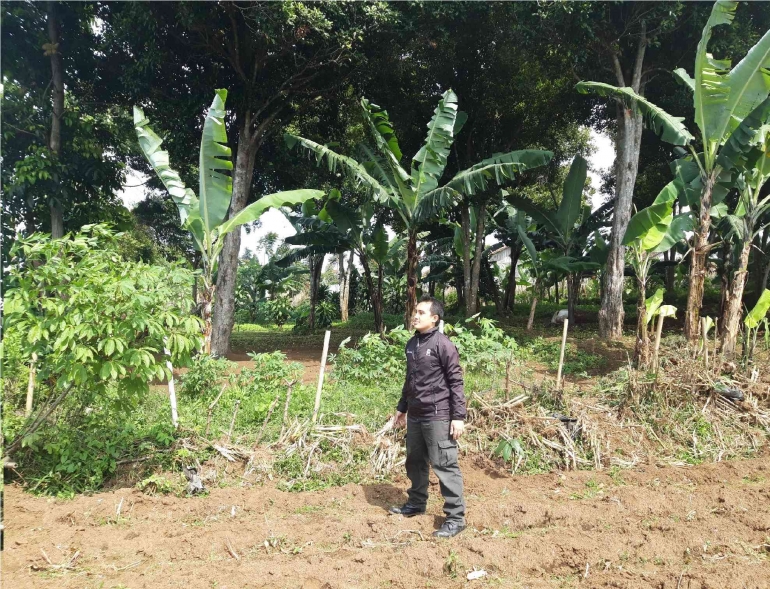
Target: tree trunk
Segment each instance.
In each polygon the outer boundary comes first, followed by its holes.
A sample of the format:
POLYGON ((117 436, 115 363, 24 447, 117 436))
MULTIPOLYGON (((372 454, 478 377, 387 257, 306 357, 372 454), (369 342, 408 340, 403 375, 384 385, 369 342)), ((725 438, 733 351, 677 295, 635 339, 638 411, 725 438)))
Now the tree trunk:
POLYGON ((472 273, 471 266, 471 245, 470 210, 468 205, 464 203, 461 207, 461 229, 463 245, 463 297, 465 305, 465 313, 468 318, 474 313, 473 309, 474 301, 471 290, 471 277, 472 273))
POLYGON ((731 359, 734 355, 737 343, 738 331, 741 314, 742 297, 746 281, 748 262, 751 246, 751 241, 744 243, 741 252, 738 267, 734 273, 725 310, 720 322, 722 326, 721 349, 724 356, 731 359))
POLYGON ((487 292, 491 293, 495 307, 496 316, 502 316, 503 312, 502 302, 500 296, 499 290, 495 282, 490 262, 488 256, 483 256, 483 261, 482 259, 484 281, 487 292))
POLYGON ((325 255, 321 254, 322 255, 315 255, 310 257, 310 304, 309 327, 311 331, 315 329, 316 308, 318 301, 318 293, 320 285, 322 269, 324 261, 325 255))
MULTIPOLYGON (((49 148, 53 154, 59 155, 61 146, 61 120, 63 115, 64 105, 63 65, 60 50, 60 27, 56 12, 56 2, 48 1, 47 6, 47 24, 50 46, 50 56, 52 75, 52 87, 53 109, 49 142, 49 148)), ((51 239, 57 239, 63 237, 64 233, 63 208, 60 200, 56 196, 52 196, 48 198, 51 218, 51 239)))
MULTIPOLYGON (((229 342, 234 322, 235 304, 235 293, 238 259, 241 240, 241 229, 237 228, 225 236, 223 247, 219 261, 216 288, 216 298, 214 302, 212 342, 212 355, 225 357, 229 350, 229 342)), ((249 199, 256 155, 259 145, 250 129, 251 113, 247 113, 240 118, 241 122, 239 132, 235 167, 233 177, 233 192, 228 217, 231 218, 245 207, 249 199)))
POLYGON ((429 286, 428 290, 429 296, 436 298, 435 297, 436 281, 434 280, 430 280, 429 282, 429 286))
POLYGON ((642 368, 647 366, 649 362, 649 339, 647 327, 646 308, 646 286, 644 281, 637 279, 638 290, 637 313, 637 329, 635 350, 635 354, 634 358, 637 368, 642 368))
POLYGON ((486 209, 485 204, 483 201, 479 206, 476 220, 474 256, 471 271, 470 295, 468 299, 471 303, 469 309, 469 316, 474 314, 479 311, 478 297, 479 289, 481 262, 485 235, 485 225, 486 209))
POLYGON ((367 256, 359 252, 359 258, 361 262, 374 316, 375 330, 380 334, 384 333, 383 314, 381 292, 376 289, 373 280, 372 275, 367 256))
POLYGON ((351 250, 347 268, 345 266, 345 256, 344 252, 339 255, 340 294, 340 309, 341 321, 345 322, 348 321, 349 315, 349 303, 350 281, 350 277, 353 264, 353 258, 354 254, 351 250))
POLYGON ((513 312, 515 302, 516 286, 516 282, 515 273, 519 258, 522 252, 522 248, 518 247, 515 251, 511 247, 511 262, 508 279, 508 284, 506 289, 503 307, 504 307, 504 312, 513 312))
POLYGON ((527 331, 531 331, 533 328, 535 313, 536 308, 538 301, 537 295, 533 293, 533 298, 532 300, 530 312, 526 329, 527 331))
POLYGON ((199 289, 201 316, 204 324, 204 354, 210 355, 212 351, 212 302, 215 296, 216 286, 213 285, 208 287, 205 286, 199 289))
POLYGON ((701 197, 699 216, 699 225, 693 237, 694 246, 692 252, 689 280, 689 288, 685 321, 685 336, 689 344, 693 349, 697 346, 700 335, 700 308, 703 300, 706 271, 706 260, 708 255, 709 245, 710 213, 713 187, 715 179, 713 174, 706 180, 701 197))
POLYGON ((554 284, 554 300, 556 305, 559 305, 560 301, 559 290, 558 284, 559 286, 559 281, 555 281, 554 284))
MULTIPOLYGON (((608 258, 604 275, 604 281, 599 319, 599 336, 604 339, 615 340, 622 337, 624 317, 623 300, 625 257, 625 248, 622 243, 631 215, 633 194, 638 169, 643 120, 641 112, 627 109, 620 103, 616 105, 618 126, 615 145, 616 149, 615 171, 616 179, 615 202, 608 258)), ((641 21, 641 30, 632 73, 631 86, 638 94, 643 95, 642 76, 642 68, 647 43, 645 22, 641 21)), ((616 51, 611 56, 617 81, 620 86, 628 86, 616 51)))
POLYGON ((615 340, 622 337, 624 317, 623 301, 625 260, 625 247, 621 243, 631 216, 633 193, 638 169, 640 145, 643 125, 642 115, 618 106, 618 130, 616 144, 616 160, 615 164, 616 180, 615 203, 608 257, 604 277, 601 306, 599 313, 599 334, 602 339, 615 340))
POLYGON ((569 324, 575 326, 575 309, 577 302, 578 292, 581 281, 581 277, 579 273, 577 274, 568 275, 567 280, 567 290, 568 316, 569 324))
POLYGON ((724 319, 726 317, 728 302, 731 290, 732 266, 732 249, 733 245, 730 241, 724 240, 722 250, 722 270, 720 274, 720 301, 719 316, 721 319, 719 323, 723 331, 725 326, 724 319))
POLYGON ((412 319, 416 305, 417 275, 416 277, 418 259, 417 242, 417 233, 416 229, 410 229, 408 234, 406 278, 407 286, 406 308, 405 311, 404 322, 406 329, 410 329, 412 319))

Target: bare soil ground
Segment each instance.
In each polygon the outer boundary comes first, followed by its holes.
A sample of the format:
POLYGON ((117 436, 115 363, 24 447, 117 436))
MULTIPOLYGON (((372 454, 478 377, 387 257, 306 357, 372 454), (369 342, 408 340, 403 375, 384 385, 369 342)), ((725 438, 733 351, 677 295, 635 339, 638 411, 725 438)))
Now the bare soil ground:
POLYGON ((349 485, 317 492, 286 493, 272 484, 212 489, 208 496, 191 498, 153 497, 131 488, 68 500, 32 497, 15 484, 6 488, 6 546, 2 564, 4 586, 17 588, 225 588, 260 587, 292 588, 459 587, 465 586, 546 587, 770 588, 770 465, 767 458, 709 464, 686 468, 646 466, 613 474, 586 471, 512 477, 480 457, 461 460, 466 482, 469 528, 455 539, 435 541, 430 535, 443 521, 437 483, 432 485, 428 515, 410 519, 388 515, 385 507, 405 501, 406 478, 400 477, 392 484, 349 485), (489 573, 479 581, 466 581, 466 574, 475 568, 489 573))

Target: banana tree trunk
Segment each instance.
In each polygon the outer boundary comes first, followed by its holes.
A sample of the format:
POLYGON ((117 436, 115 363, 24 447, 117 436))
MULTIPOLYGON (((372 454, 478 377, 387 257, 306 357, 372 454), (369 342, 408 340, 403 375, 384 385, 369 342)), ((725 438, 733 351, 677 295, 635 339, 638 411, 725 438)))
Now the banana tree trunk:
POLYGON ((511 262, 508 279, 508 284, 505 292, 504 305, 503 303, 504 312, 513 312, 515 302, 516 286, 516 281, 515 274, 518 261, 522 251, 521 246, 515 249, 511 248, 511 262))
POLYGON ((488 256, 484 256, 482 262, 483 268, 483 278, 486 291, 492 295, 495 306, 496 315, 500 317, 503 313, 502 302, 500 298, 499 290, 495 282, 490 262, 488 256))
MULTIPOLYGON (((61 121, 64 109, 64 90, 62 57, 60 51, 60 25, 56 13, 56 3, 50 0, 47 4, 47 24, 50 44, 53 48, 50 57, 52 76, 52 87, 53 109, 49 142, 49 149, 58 156, 61 146, 61 121)), ((59 198, 51 197, 49 203, 49 207, 51 219, 51 236, 53 240, 63 237, 64 233, 63 208, 59 198)))
POLYGON ((417 275, 416 277, 418 260, 417 241, 417 231, 411 228, 408 235, 407 254, 406 281, 407 285, 406 307, 405 311, 404 322, 406 329, 410 329, 412 319, 416 305, 417 275))
POLYGON ((618 105, 618 130, 616 142, 616 160, 615 164, 616 184, 615 203, 608 257, 604 274, 604 281, 599 319, 599 335, 602 339, 616 340, 622 337, 624 317, 623 301, 625 260, 625 248, 622 241, 631 216, 633 195, 638 168, 640 147, 643 125, 642 115, 618 105))
POLYGON ((685 336, 689 344, 693 349, 697 346, 700 335, 700 308, 703 300, 706 271, 706 262, 709 247, 710 213, 713 187, 715 179, 713 174, 706 179, 700 203, 699 225, 693 237, 694 245, 692 255, 689 278, 689 288, 685 321, 685 336))
POLYGON ((378 291, 375 287, 370 267, 368 261, 368 257, 359 252, 359 258, 361 262, 374 316, 375 329, 379 334, 384 334, 383 313, 381 290, 378 291))
POLYGON ((215 296, 216 286, 210 283, 209 287, 205 285, 198 290, 200 300, 198 301, 201 311, 201 315, 204 325, 204 347, 203 351, 205 355, 210 355, 212 351, 212 302, 215 296))
POLYGON ((470 295, 467 300, 470 301, 469 312, 469 316, 479 312, 479 298, 480 274, 485 234, 485 222, 486 210, 485 203, 482 202, 479 206, 479 211, 476 219, 474 252, 474 256, 471 271, 470 295))
POLYGON ((749 256, 751 248, 751 241, 743 244, 739 260, 739 265, 734 274, 730 287, 724 314, 720 322, 723 326, 721 337, 721 347, 722 353, 726 358, 731 358, 735 355, 741 311, 742 297, 746 281, 749 256))
MULTIPOLYGON (((241 230, 236 229, 225 236, 219 261, 216 286, 216 297, 214 304, 211 349, 212 355, 224 357, 229 351, 229 344, 234 322, 235 306, 235 293, 238 259, 241 240, 241 230)), ((259 147, 259 142, 250 127, 251 117, 249 113, 239 114, 240 124, 235 165, 233 173, 233 187, 229 215, 230 219, 245 207, 249 199, 256 155, 259 147)))
POLYGON ((466 316, 470 316, 474 313, 473 308, 474 302, 471 290, 471 277, 472 273, 471 264, 471 254, 470 243, 471 239, 470 222, 470 211, 467 204, 461 205, 461 229, 463 245, 463 266, 463 297, 465 304, 465 312, 466 316))
POLYGON ((526 329, 527 331, 531 331, 533 328, 535 313, 538 300, 537 296, 538 295, 534 294, 532 300, 528 321, 526 329))
POLYGON ((575 325, 575 309, 577 301, 579 287, 581 282, 581 278, 580 274, 572 274, 567 276, 566 283, 567 281, 567 297, 568 315, 569 325, 575 325))
POLYGON ((345 256, 344 252, 339 255, 340 289, 340 309, 341 321, 346 322, 349 317, 349 303, 350 279, 353 262, 353 253, 351 250, 349 257, 347 269, 345 266, 345 256))
POLYGON ((641 279, 637 279, 638 290, 637 313, 637 333, 634 358, 637 368, 642 368, 647 366, 649 362, 649 338, 647 326, 646 307, 646 286, 645 281, 641 279))
POLYGON ((310 257, 310 305, 309 328, 311 331, 315 329, 316 309, 318 301, 318 293, 320 285, 322 269, 325 255, 316 255, 310 257))

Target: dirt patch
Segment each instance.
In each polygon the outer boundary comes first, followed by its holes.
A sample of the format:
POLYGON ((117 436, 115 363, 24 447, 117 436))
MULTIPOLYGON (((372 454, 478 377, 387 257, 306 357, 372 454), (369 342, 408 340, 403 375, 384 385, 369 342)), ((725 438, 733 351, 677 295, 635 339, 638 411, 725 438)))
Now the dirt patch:
POLYGON ((490 575, 472 584, 511 587, 663 587, 678 588, 767 587, 770 576, 770 469, 766 458, 680 468, 648 466, 629 471, 565 473, 513 478, 479 456, 462 460, 466 483, 469 529, 451 541, 434 541, 430 535, 442 522, 437 484, 432 484, 428 515, 412 519, 388 515, 385 507, 405 501, 406 478, 400 476, 392 483, 353 485, 302 494, 281 492, 271 484, 214 489, 202 498, 149 497, 132 488, 63 501, 29 496, 14 484, 6 488, 6 551, 4 557, 4 581, 12 588, 67 587, 237 588, 244 587, 465 587, 467 571, 482 567, 490 575), (78 553, 70 569, 53 568, 68 563, 78 553))
MULTIPOLYGON (((287 357, 288 361, 301 363, 303 365, 302 384, 309 384, 317 383, 321 364, 322 347, 318 347, 296 348, 281 350, 287 357)), ((236 362, 238 366, 236 370, 240 371, 244 368, 252 368, 256 365, 250 358, 247 353, 233 352, 226 357, 232 362, 236 362)), ((333 365, 327 362, 325 373, 328 375, 333 370, 333 365)))

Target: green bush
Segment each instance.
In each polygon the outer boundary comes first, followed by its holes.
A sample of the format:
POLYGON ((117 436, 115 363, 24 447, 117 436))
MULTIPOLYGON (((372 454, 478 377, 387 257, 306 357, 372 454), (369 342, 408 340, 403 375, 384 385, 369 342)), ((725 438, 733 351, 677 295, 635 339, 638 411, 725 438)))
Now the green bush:
POLYGON ((201 354, 193 359, 188 369, 179 379, 181 396, 192 398, 203 398, 210 396, 212 392, 216 395, 219 389, 220 383, 234 368, 236 364, 224 358, 216 358, 205 354, 201 354))
POLYGON ((6 449, 23 466, 26 481, 38 480, 34 488, 44 491, 96 488, 106 474, 114 471, 116 457, 139 437, 130 428, 132 413, 149 393, 151 381, 169 377, 163 348, 169 349, 174 366, 184 366, 201 343, 201 321, 189 313, 193 273, 178 264, 150 265, 120 257, 119 235, 100 225, 83 227, 79 234, 52 241, 48 235, 35 234, 14 244, 5 300, 5 336, 10 354, 5 384, 15 384, 4 388, 5 439, 12 440, 6 449), (26 384, 22 366, 29 364, 33 356, 37 356, 33 411, 28 418, 23 415, 26 384))
POLYGON ((369 333, 362 337, 355 347, 347 347, 350 337, 343 341, 340 345, 338 354, 333 358, 335 368, 334 373, 335 377, 343 381, 356 381, 368 384, 373 384, 384 379, 398 378, 403 379, 406 365, 404 349, 407 341, 412 334, 400 326, 388 332, 384 338, 377 334, 369 333))

